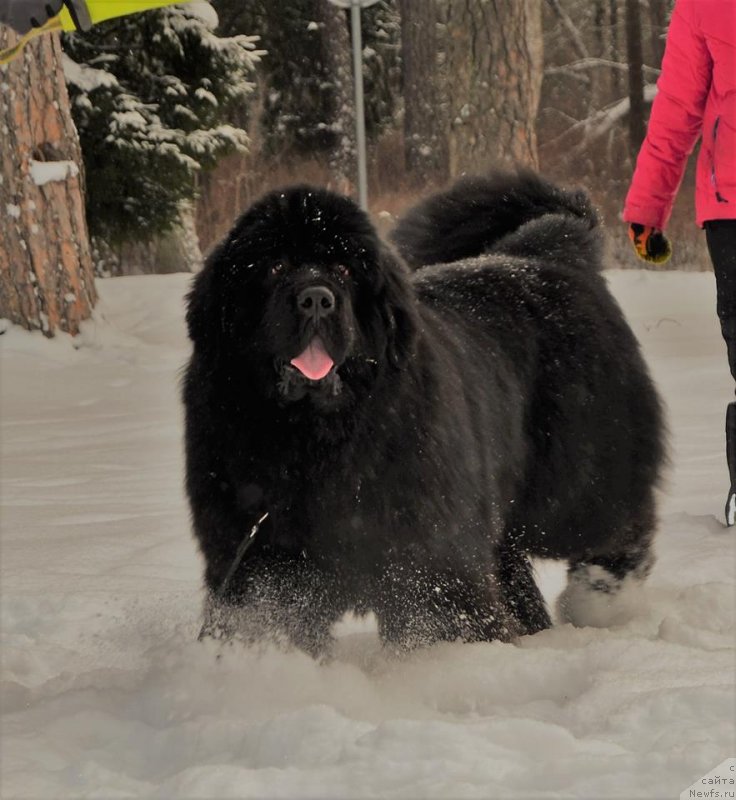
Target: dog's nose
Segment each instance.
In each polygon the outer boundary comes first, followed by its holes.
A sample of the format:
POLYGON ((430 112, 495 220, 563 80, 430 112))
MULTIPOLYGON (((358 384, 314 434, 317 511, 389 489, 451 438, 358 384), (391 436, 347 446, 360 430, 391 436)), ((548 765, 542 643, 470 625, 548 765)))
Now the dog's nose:
POLYGON ((301 313, 306 316, 319 320, 331 314, 335 308, 335 296, 326 286, 313 286, 305 289, 300 292, 297 297, 297 305, 301 313))

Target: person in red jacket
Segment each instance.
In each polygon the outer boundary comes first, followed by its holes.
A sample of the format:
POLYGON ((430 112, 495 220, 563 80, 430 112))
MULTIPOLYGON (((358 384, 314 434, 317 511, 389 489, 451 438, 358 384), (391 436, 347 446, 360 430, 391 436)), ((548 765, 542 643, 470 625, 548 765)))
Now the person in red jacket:
MULTIPOLYGON (((696 174, 696 219, 699 226, 704 227, 717 284, 717 311, 726 345, 731 373, 736 381, 736 0, 676 0, 668 32, 658 89, 652 108, 645 140, 642 145, 624 208, 623 219, 629 223, 629 236, 638 255, 647 261, 659 263, 668 259, 671 253, 670 243, 664 233, 688 158, 700 136, 702 140, 696 174)), ((731 483, 726 506, 727 525, 736 525, 736 401, 728 405, 726 420, 726 447, 731 483)))

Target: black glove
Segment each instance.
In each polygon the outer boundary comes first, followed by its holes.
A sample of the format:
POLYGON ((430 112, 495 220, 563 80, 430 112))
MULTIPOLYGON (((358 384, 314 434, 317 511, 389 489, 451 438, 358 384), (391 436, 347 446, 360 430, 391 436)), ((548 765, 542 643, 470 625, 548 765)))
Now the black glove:
POLYGON ((19 34, 24 35, 33 28, 38 28, 42 26, 50 19, 58 15, 63 6, 63 0, 0 0, 0 23, 7 25, 12 28, 19 34))
POLYGON ((51 19, 57 16, 65 4, 68 9, 74 23, 78 30, 87 31, 91 26, 91 20, 84 0, 0 0, 0 24, 8 25, 20 35, 24 35, 34 28, 40 28, 51 19))

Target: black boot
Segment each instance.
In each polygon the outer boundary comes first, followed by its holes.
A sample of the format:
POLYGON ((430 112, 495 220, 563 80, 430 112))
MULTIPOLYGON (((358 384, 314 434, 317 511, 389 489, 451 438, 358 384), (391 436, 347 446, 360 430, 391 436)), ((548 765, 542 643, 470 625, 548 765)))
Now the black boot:
POLYGON ((730 476, 730 489, 725 509, 726 523, 729 527, 736 524, 736 402, 731 402, 728 407, 726 421, 726 450, 730 476))

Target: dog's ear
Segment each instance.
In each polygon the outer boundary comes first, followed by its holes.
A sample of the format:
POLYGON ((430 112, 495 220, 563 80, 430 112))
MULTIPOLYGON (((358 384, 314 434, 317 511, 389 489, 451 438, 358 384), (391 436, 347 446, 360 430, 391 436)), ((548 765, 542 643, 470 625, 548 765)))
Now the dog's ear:
POLYGON ((391 363, 398 368, 403 368, 413 353, 419 323, 416 306, 416 300, 413 288, 410 283, 408 270, 393 253, 386 248, 380 257, 384 282, 379 302, 387 336, 387 354, 391 363))

